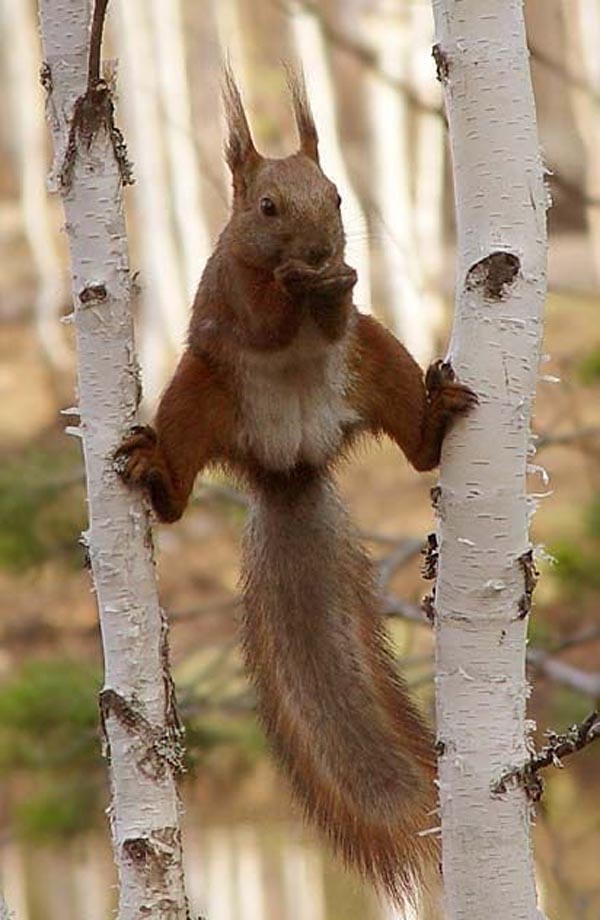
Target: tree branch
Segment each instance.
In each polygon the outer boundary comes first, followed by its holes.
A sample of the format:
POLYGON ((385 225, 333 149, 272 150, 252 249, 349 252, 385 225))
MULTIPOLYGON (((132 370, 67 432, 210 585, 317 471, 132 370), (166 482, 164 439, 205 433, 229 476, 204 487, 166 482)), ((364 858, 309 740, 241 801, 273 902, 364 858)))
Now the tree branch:
POLYGON ((93 91, 101 80, 100 72, 101 62, 101 50, 104 25, 108 0, 96 0, 94 7, 90 38, 90 44, 88 68, 88 76, 87 93, 93 91))
POLYGON ((600 717, 598 711, 592 711, 582 723, 572 725, 566 732, 558 734, 550 730, 546 733, 549 743, 537 754, 533 753, 529 761, 520 767, 516 767, 506 772, 492 787, 492 792, 498 795, 506 793, 510 784, 517 784, 522 786, 531 801, 539 801, 543 792, 543 783, 537 772, 549 766, 562 767, 561 759, 585 748, 600 737, 600 717))

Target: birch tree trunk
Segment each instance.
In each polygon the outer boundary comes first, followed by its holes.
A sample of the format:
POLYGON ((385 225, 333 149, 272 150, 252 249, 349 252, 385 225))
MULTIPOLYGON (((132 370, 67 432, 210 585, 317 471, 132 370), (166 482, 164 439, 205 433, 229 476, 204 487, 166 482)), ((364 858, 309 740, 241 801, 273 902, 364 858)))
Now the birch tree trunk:
POLYGON ((436 340, 440 333, 444 317, 444 304, 442 288, 444 228, 444 191, 445 123, 434 110, 441 105, 441 93, 431 63, 431 49, 433 34, 433 18, 429 4, 415 3, 410 6, 412 51, 410 65, 411 82, 419 99, 426 107, 416 113, 415 139, 414 186, 415 247, 421 262, 422 288, 420 308, 423 315, 423 322, 427 325, 433 354, 437 353, 436 340))
POLYGON ((46 160, 44 119, 37 75, 39 53, 34 8, 28 0, 2 0, 2 30, 9 75, 6 88, 10 95, 12 122, 11 136, 16 148, 16 159, 20 185, 20 204, 24 231, 37 275, 37 290, 34 305, 35 321, 39 342, 51 365, 61 372, 69 368, 69 357, 60 321, 64 295, 62 264, 57 249, 52 218, 45 190, 46 160))
POLYGON ((568 70, 578 78, 570 84, 573 113, 585 153, 585 187, 588 198, 586 214, 597 282, 600 283, 600 157, 598 152, 600 143, 600 63, 599 45, 600 41, 600 2, 596 0, 563 0, 563 13, 567 43, 566 54, 568 70))
MULTIPOLYGON (((374 159, 373 180, 380 230, 386 293, 394 331, 421 364, 428 364, 432 357, 433 341, 422 299, 424 291, 421 254, 417 247, 414 203, 411 191, 411 165, 409 151, 409 112, 406 97, 376 73, 370 73, 367 78, 369 96, 374 159)), ((374 4, 366 4, 363 10, 363 24, 371 38, 380 69, 391 78, 401 80, 407 79, 410 51, 409 8, 404 8, 395 0, 379 0, 374 4)))
POLYGON ((133 158, 137 165, 136 208, 139 218, 142 309, 140 332, 140 355, 148 399, 154 402, 162 389, 175 357, 184 343, 189 315, 182 269, 179 260, 171 215, 172 202, 169 193, 169 175, 166 155, 164 122, 166 113, 161 113, 158 101, 159 84, 155 68, 149 64, 153 59, 152 31, 150 17, 151 5, 143 0, 119 0, 115 3, 112 36, 122 63, 125 113, 131 132, 131 146, 133 158))
POLYGON ((129 178, 122 140, 112 125, 112 104, 107 89, 88 75, 91 0, 40 0, 44 52, 43 81, 48 93, 47 111, 55 145, 54 186, 62 193, 70 248, 78 362, 79 416, 86 470, 89 511, 88 545, 99 608, 105 663, 105 681, 100 700, 112 788, 111 817, 114 851, 120 882, 119 920, 138 920, 146 916, 158 920, 184 920, 188 915, 184 891, 177 797, 174 774, 181 760, 180 731, 168 667, 167 625, 158 603, 147 514, 139 498, 125 489, 114 472, 112 456, 127 426, 134 422, 140 392, 134 354, 127 244, 122 202, 122 181, 129 178))
POLYGON ((529 824, 529 803, 522 787, 511 787, 505 795, 493 795, 491 787, 507 767, 527 760, 525 703, 529 691, 524 671, 526 627, 534 575, 528 532, 526 473, 530 419, 535 388, 546 283, 546 201, 529 69, 521 0, 433 0, 436 28, 435 60, 444 87, 453 157, 458 236, 457 297, 450 358, 459 378, 478 393, 481 405, 467 420, 456 425, 445 443, 439 489, 434 492, 439 521, 439 567, 435 599, 437 650, 436 683, 443 868, 447 914, 453 920, 530 920, 538 916, 529 824))
POLYGON ((186 52, 181 0, 152 0, 152 11, 155 57, 157 61, 166 150, 173 193, 173 207, 182 259, 186 295, 188 302, 192 301, 201 275, 211 251, 210 237, 203 213, 200 190, 200 169, 194 141, 188 76, 186 68, 186 52))

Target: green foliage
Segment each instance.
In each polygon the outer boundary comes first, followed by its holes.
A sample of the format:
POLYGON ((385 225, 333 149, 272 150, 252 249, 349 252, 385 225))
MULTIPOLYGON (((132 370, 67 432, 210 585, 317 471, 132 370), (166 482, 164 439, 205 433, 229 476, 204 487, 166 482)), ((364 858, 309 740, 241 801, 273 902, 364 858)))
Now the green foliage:
POLYGON ((207 758, 213 751, 224 747, 235 748, 245 762, 253 763, 265 753, 266 743, 263 735, 253 718, 243 717, 232 719, 205 716, 204 718, 192 718, 186 722, 186 733, 185 737, 187 766, 192 768, 207 758))
POLYGON ((53 446, 29 448, 20 455, 0 467, 0 566, 16 571, 23 571, 50 558, 58 558, 72 564, 81 563, 81 550, 78 544, 79 535, 85 524, 85 510, 81 460, 78 448, 63 437, 53 446))
POLYGON ((586 514, 586 529, 588 533, 592 538, 600 540, 600 495, 596 495, 592 500, 586 514))
POLYGON ((55 783, 50 780, 39 789, 16 804, 14 811, 14 819, 19 836, 38 843, 42 842, 53 841, 58 837, 66 837, 88 831, 93 818, 100 813, 99 784, 84 780, 68 783, 55 783))
POLYGON ((552 712, 551 723, 553 728, 559 732, 564 731, 574 724, 583 721, 590 712, 590 701, 575 691, 564 687, 557 688, 552 696, 552 712))
POLYGON ((555 576, 570 593, 579 594, 586 590, 600 590, 600 569, 597 554, 584 545, 563 542, 553 545, 551 551, 557 563, 553 571, 555 576))
MULTIPOLYGON (((98 734, 98 694, 101 683, 99 673, 84 663, 72 660, 41 659, 27 662, 17 674, 0 684, 0 776, 3 781, 18 780, 12 818, 17 833, 30 839, 43 841, 53 837, 71 835, 88 829, 100 815, 105 801, 105 769, 102 762, 98 734)), ((186 758, 188 769, 208 762, 216 752, 226 752, 225 762, 217 757, 214 769, 234 771, 249 767, 264 752, 264 739, 253 719, 243 714, 228 717, 217 711, 213 713, 191 714, 186 721, 186 758)))
POLYGON ((579 378, 584 385, 593 385, 600 382, 600 348, 596 348, 587 354, 580 362, 577 369, 579 378))
POLYGON ((577 596, 586 592, 595 592, 600 590, 600 495, 596 495, 592 500, 585 514, 583 533, 578 541, 560 542, 551 547, 551 552, 557 563, 552 570, 555 577, 571 595, 577 596))
POLYGON ((74 661, 48 660, 28 661, 15 677, 0 686, 0 772, 6 772, 19 769, 30 770, 57 768, 79 768, 97 763, 99 754, 97 734, 98 713, 97 696, 100 684, 99 676, 87 666, 74 661))
POLYGON ((26 663, 17 674, 0 685, 0 773, 5 780, 18 779, 12 817, 17 834, 40 842, 51 837, 70 835, 89 828, 95 817, 100 813, 104 787, 103 773, 99 770, 100 750, 97 736, 99 675, 86 664, 70 660, 37 660, 26 663))

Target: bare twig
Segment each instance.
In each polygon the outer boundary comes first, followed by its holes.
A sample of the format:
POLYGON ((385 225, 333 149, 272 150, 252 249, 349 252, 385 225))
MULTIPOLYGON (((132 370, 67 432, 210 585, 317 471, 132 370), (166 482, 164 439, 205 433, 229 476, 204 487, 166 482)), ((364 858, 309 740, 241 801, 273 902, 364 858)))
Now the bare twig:
POLYGON ((537 451, 548 446, 566 445, 591 438, 596 438, 600 436, 600 426, 587 426, 567 432, 557 434, 545 433, 538 434, 536 444, 537 451))
POLYGON ((552 655, 535 648, 528 648, 526 657, 527 665, 531 667, 537 672, 553 681, 576 691, 594 700, 600 699, 600 672, 590 672, 582 670, 568 663, 560 661, 552 655))
POLYGON ((381 587, 385 588, 397 570, 423 551, 424 545, 423 540, 418 538, 407 538, 403 540, 396 541, 396 547, 390 554, 380 561, 379 566, 379 574, 381 587))
POLYGON ((108 0, 96 0, 94 7, 90 39, 90 44, 88 70, 88 82, 87 89, 88 93, 96 88, 101 79, 100 73, 101 59, 101 49, 104 25, 108 0))
POLYGON ((386 616, 393 618, 398 618, 417 623, 426 626, 430 625, 420 606, 411 602, 402 600, 393 596, 389 595, 384 598, 384 611, 386 616))
POLYGON ((502 775, 492 787, 493 794, 505 794, 510 784, 522 785, 531 801, 539 801, 543 792, 543 784, 541 778, 537 775, 539 771, 549 766, 562 767, 561 759, 584 748, 600 737, 600 717, 598 711, 592 711, 582 723, 575 724, 564 733, 558 734, 552 731, 545 732, 549 742, 539 753, 531 755, 530 759, 522 766, 513 768, 502 775))
POLYGON ((600 625, 596 625, 586 628, 563 639, 547 651, 553 655, 557 654, 564 651, 581 645, 600 640, 600 625))

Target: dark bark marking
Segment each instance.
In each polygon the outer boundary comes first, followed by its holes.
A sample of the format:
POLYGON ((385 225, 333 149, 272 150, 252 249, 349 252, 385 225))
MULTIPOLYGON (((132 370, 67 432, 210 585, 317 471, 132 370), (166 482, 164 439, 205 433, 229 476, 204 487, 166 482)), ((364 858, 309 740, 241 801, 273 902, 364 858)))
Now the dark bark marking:
POLYGON ((148 836, 133 837, 126 839, 122 846, 123 857, 138 868, 145 875, 147 888, 163 888, 166 875, 172 867, 175 859, 181 848, 181 839, 178 830, 174 827, 155 828, 148 836))
POLYGON ((434 605, 435 597, 435 592, 433 591, 423 597, 421 603, 421 609, 431 624, 435 623, 437 612, 434 605))
POLYGON ((517 620, 524 619, 530 612, 532 604, 532 598, 539 576, 539 572, 536 567, 531 547, 517 559, 524 576, 524 590, 519 600, 517 620))
POLYGON ((79 144, 89 151, 92 143, 102 128, 106 131, 111 141, 123 185, 134 184, 132 163, 128 159, 127 149, 122 133, 116 126, 114 120, 114 106, 108 85, 101 80, 76 100, 74 107, 67 145, 59 175, 60 188, 64 194, 70 187, 79 144))
POLYGON ((434 60, 436 68, 436 76, 438 81, 443 85, 448 82, 450 73, 450 60, 447 54, 442 48, 440 44, 437 43, 432 46, 432 56, 434 60))
POLYGON ((446 752, 446 743, 441 739, 439 739, 435 742, 434 749, 438 757, 444 756, 446 752))
POLYGON ((101 303, 107 300, 107 293, 106 286, 102 283, 93 283, 88 285, 87 285, 78 293, 78 297, 81 304, 85 306, 94 303, 101 303))
POLYGON ((421 569, 421 575, 426 580, 435 580, 437 576, 438 558, 438 543, 436 533, 430 533, 427 537, 427 542, 425 548, 422 552, 424 557, 421 569))
POLYGON ((506 293, 506 288, 513 283, 521 268, 520 259, 513 253, 506 251, 496 251, 471 266, 466 277, 466 290, 482 289, 485 300, 493 301, 501 301, 506 293))
POLYGON ((175 773, 183 772, 183 760, 184 750, 182 742, 183 727, 174 726, 172 718, 167 719, 165 727, 155 728, 139 711, 134 704, 111 688, 105 688, 100 692, 99 699, 103 745, 107 758, 110 763, 110 748, 106 726, 108 716, 112 715, 140 741, 142 754, 137 763, 137 768, 153 779, 162 779, 168 769, 175 773))
POLYGON ((52 79, 52 74, 50 66, 45 60, 40 66, 39 75, 39 80, 47 95, 51 94, 53 88, 52 79))

